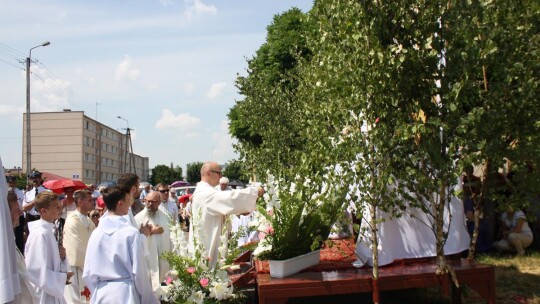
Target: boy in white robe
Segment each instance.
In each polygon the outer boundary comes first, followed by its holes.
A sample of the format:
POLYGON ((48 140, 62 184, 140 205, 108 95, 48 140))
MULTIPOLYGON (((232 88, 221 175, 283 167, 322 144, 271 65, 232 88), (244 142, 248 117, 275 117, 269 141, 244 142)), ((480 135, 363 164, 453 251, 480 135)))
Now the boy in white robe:
POLYGON ((99 225, 92 234, 88 243, 83 273, 83 278, 91 292, 91 303, 132 303, 137 304, 141 303, 148 304, 159 303, 152 291, 151 283, 143 251, 143 238, 138 229, 132 226, 124 216, 127 215, 133 200, 128 197, 128 192, 119 187, 115 186, 107 188, 103 194, 103 198, 109 211, 109 215, 101 219, 99 225))
POLYGON ((149 254, 148 261, 151 274, 152 288, 156 297, 160 297, 161 288, 161 284, 165 279, 170 267, 168 263, 164 260, 159 258, 162 253, 167 251, 171 251, 171 244, 169 222, 169 216, 159 208, 161 200, 160 194, 157 190, 148 194, 146 197, 145 203, 146 207, 135 216, 136 221, 139 226, 148 224, 151 225, 150 235, 146 238, 147 240, 149 254))
POLYGON ((28 223, 30 233, 25 248, 25 259, 29 280, 35 288, 39 298, 39 303, 47 304, 66 303, 63 296, 65 287, 73 273, 68 271, 65 249, 58 244, 53 233, 54 226, 53 222, 60 217, 62 210, 62 205, 58 199, 58 195, 49 191, 45 191, 38 194, 34 201, 34 206, 41 216, 39 220, 28 223))

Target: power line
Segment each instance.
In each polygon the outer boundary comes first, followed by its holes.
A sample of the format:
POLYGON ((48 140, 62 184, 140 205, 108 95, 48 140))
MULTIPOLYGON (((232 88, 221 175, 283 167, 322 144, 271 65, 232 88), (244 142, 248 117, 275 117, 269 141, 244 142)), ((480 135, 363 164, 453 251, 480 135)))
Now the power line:
MULTIPOLYGON (((32 76, 47 84, 45 87, 50 93, 66 98, 68 104, 73 105, 71 106, 78 105, 88 114, 93 110, 97 103, 87 101, 87 100, 79 95, 70 87, 64 84, 64 81, 38 60, 32 60, 32 63, 35 63, 40 66, 40 73, 38 73, 31 71, 32 76)), ((27 56, 23 53, 0 42, 0 54, 18 62, 20 64, 25 63, 27 56)), ((27 71, 23 66, 19 66, 10 62, 0 58, 0 62, 14 67, 23 71, 27 71)), ((114 121, 114 117, 109 116, 106 111, 99 116, 104 117, 111 122, 114 121)), ((96 111, 96 120, 97 118, 97 109, 96 111)))
POLYGON ((23 67, 15 65, 15 64, 9 62, 2 59, 0 59, 0 63, 1 62, 8 65, 12 66, 23 71, 25 71, 25 69, 23 67))
POLYGON ((9 47, 9 46, 2 43, 0 43, 0 48, 2 48, 19 57, 22 58, 28 57, 25 54, 13 48, 9 47))

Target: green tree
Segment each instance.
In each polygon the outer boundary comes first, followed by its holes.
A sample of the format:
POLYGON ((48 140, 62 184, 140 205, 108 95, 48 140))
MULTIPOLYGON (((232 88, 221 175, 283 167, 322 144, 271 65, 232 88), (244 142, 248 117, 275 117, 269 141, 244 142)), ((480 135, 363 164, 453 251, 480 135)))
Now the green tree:
MULTIPOLYGON (((367 224, 372 233, 374 282, 378 280, 377 267, 377 211, 382 210, 398 216, 412 206, 420 208, 433 220, 432 230, 436 239, 438 274, 453 273, 444 258, 444 246, 449 232, 444 220, 447 205, 455 194, 453 188, 467 165, 484 163, 494 173, 510 161, 518 173, 510 185, 515 197, 505 203, 524 208, 529 204, 527 198, 538 195, 538 181, 540 118, 539 86, 540 6, 536 1, 505 2, 501 0, 489 1, 463 1, 451 0, 441 5, 440 1, 342 1, 318 0, 304 22, 318 31, 303 31, 310 56, 299 56, 294 69, 280 75, 279 82, 271 83, 265 69, 254 70, 254 63, 250 61, 249 76, 238 80, 240 91, 246 98, 237 104, 239 111, 237 116, 251 128, 248 134, 260 136, 260 144, 239 139, 238 150, 248 163, 257 164, 256 171, 263 176, 266 169, 279 176, 303 176, 313 185, 322 184, 324 177, 339 172, 332 187, 351 187, 359 207, 366 203, 372 216, 367 224)), ((485 194, 495 196, 498 187, 484 187, 485 194)))
MULTIPOLYGON (((307 58, 311 57, 311 52, 306 46, 306 33, 314 28, 305 20, 305 15, 296 7, 274 17, 272 24, 267 27, 267 41, 256 51, 256 56, 248 61, 248 75, 244 77, 238 77, 236 83, 240 93, 246 98, 237 102, 228 115, 231 122, 229 128, 232 135, 238 139, 237 152, 239 150, 241 159, 245 159, 252 166, 262 160, 268 164, 272 164, 273 171, 277 171, 283 166, 291 166, 297 162, 297 157, 304 144, 304 139, 300 136, 301 126, 297 124, 297 118, 300 114, 294 92, 297 85, 295 78, 299 58, 307 58)), ((258 174, 264 174, 266 169, 258 174)))
POLYGON ((158 165, 152 169, 152 174, 150 179, 151 185, 155 185, 159 183, 163 183, 168 185, 172 183, 177 180, 183 180, 182 172, 182 168, 177 165, 174 169, 171 163, 171 166, 162 165, 158 165))
POLYGON ((249 174, 248 170, 247 172, 243 161, 238 160, 230 160, 230 161, 226 163, 224 171, 222 172, 225 177, 229 178, 230 181, 234 180, 241 181, 245 183, 249 182, 249 174))
POLYGON ((186 179, 189 183, 194 184, 198 183, 201 179, 200 170, 203 165, 203 162, 196 162, 192 163, 187 163, 187 168, 186 179))
MULTIPOLYGON (((538 137, 538 71, 538 61, 538 5, 526 0, 517 8, 510 3, 450 1, 444 7, 437 1, 424 1, 421 6, 415 1, 395 2, 317 1, 310 16, 318 22, 321 36, 309 45, 315 55, 303 76, 304 87, 300 96, 306 106, 305 137, 309 144, 305 157, 327 151, 329 159, 341 159, 342 168, 349 169, 349 178, 344 179, 345 184, 357 185, 366 196, 359 198, 371 206, 372 215, 379 209, 399 210, 405 206, 388 191, 388 185, 397 185, 397 191, 411 204, 418 206, 433 219, 439 273, 453 273, 444 260, 444 249, 448 228, 444 223, 445 209, 453 194, 451 190, 466 164, 491 163, 493 168, 500 168, 508 159, 521 164, 537 165, 538 137), (316 100, 325 100, 324 106, 316 100), (516 55, 509 55, 517 48, 516 55), (485 88, 491 82, 492 89, 485 88)), ((369 228, 374 229, 377 219, 372 218, 369 228)), ((531 188, 524 192, 531 195, 531 188)), ((376 237, 372 243, 376 249, 376 237)), ((529 174, 530 181, 535 174, 529 174)))

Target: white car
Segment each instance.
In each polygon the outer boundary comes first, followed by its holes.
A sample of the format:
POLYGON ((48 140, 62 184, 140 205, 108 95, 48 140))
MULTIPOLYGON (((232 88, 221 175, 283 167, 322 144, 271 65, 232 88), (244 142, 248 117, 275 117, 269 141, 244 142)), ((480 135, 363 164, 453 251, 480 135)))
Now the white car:
POLYGON ((183 186, 181 187, 175 187, 171 188, 171 191, 175 191, 176 196, 179 198, 184 195, 188 193, 187 190, 192 195, 196 188, 196 186, 183 186))

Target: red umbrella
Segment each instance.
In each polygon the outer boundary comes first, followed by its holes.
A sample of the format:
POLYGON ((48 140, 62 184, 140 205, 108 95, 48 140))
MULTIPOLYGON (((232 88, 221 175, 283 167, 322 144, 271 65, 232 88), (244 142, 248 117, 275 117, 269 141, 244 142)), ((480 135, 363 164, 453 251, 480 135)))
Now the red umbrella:
POLYGON ((78 180, 64 179, 60 179, 62 180, 53 180, 45 182, 43 185, 45 187, 56 193, 60 194, 63 193, 65 188, 74 188, 75 191, 78 190, 86 189, 87 187, 84 183, 78 180))

